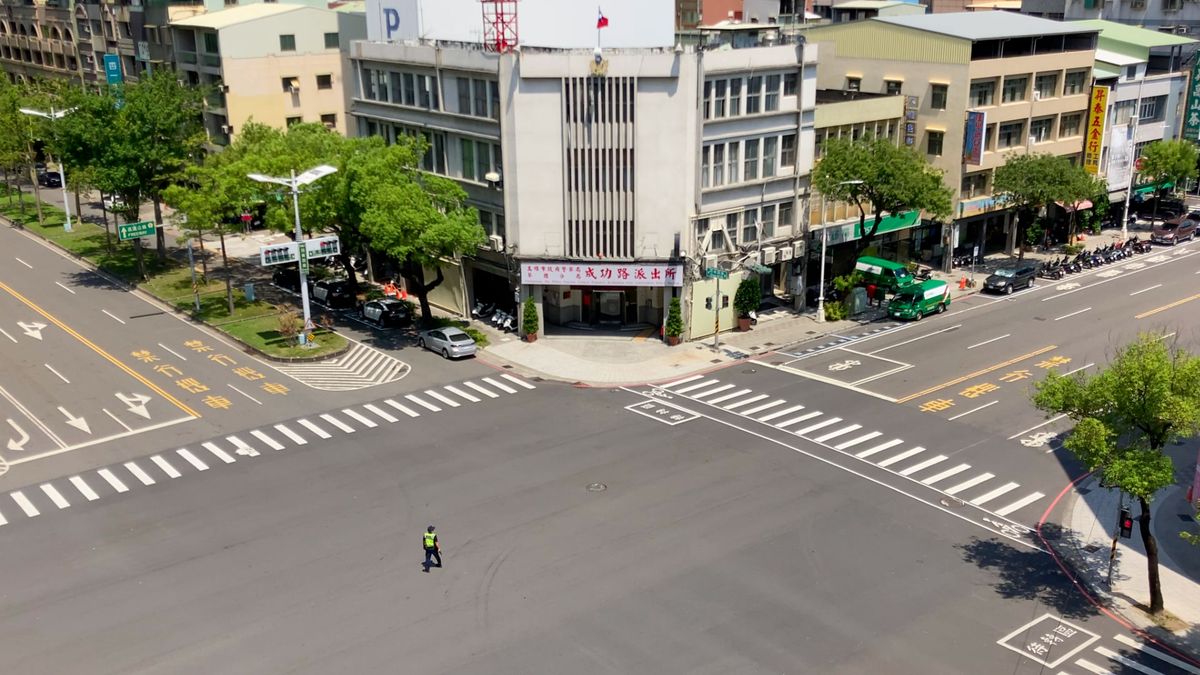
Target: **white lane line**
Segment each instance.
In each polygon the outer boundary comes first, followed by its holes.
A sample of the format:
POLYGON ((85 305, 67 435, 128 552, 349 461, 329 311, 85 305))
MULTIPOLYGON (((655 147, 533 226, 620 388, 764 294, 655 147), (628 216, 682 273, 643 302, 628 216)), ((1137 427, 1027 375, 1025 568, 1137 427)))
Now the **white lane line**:
POLYGON ((483 377, 482 381, 507 393, 512 394, 518 393, 516 390, 490 377, 483 377))
POLYGON ((874 431, 843 442, 834 446, 834 450, 844 450, 860 443, 873 439, 882 435, 882 432, 874 431))
POLYGON ((89 501, 94 501, 99 499, 99 495, 79 476, 77 475, 69 478, 69 482, 89 501))
POLYGON ((34 505, 19 489, 10 493, 10 496, 14 501, 25 513, 27 517, 35 517, 40 515, 40 511, 34 505))
POLYGON ((977 506, 981 506, 1019 487, 1019 483, 1009 482, 989 492, 974 499, 970 500, 970 503, 977 506))
POLYGON ((807 413, 776 424, 774 426, 781 429, 784 429, 789 426, 823 415, 823 413, 819 411, 814 411, 807 413))
POLYGON ((130 489, 106 467, 96 472, 118 492, 122 493, 126 492, 130 489))
POLYGON ((46 368, 60 379, 65 383, 70 384, 70 381, 64 376, 48 364, 44 364, 45 368, 46 368))
POLYGON ((277 451, 282 450, 286 447, 279 443, 271 437, 259 430, 253 430, 249 433, 272 449, 277 451))
POLYGON ((1079 314, 1083 313, 1092 309, 1090 306, 1083 309, 1061 316, 1054 319, 1054 321, 1058 321, 1075 316, 1079 314))
POLYGON ((1042 427, 1050 424, 1056 421, 1067 417, 1067 414, 1060 414, 1044 422, 1017 433, 1007 438, 1006 440, 1012 440, 1020 436, 1024 435, 1042 427))
POLYGON ((1085 659, 1081 658, 1075 661, 1075 664, 1096 675, 1113 675, 1112 671, 1106 669, 1088 661, 1085 659))
POLYGON ((33 269, 33 266, 23 260, 19 258, 14 257, 16 260, 30 269, 33 269))
POLYGON ((188 450, 186 449, 180 449, 175 452, 199 471, 208 470, 209 466, 188 450))
POLYGON ((1024 507, 1037 501, 1045 496, 1042 492, 1034 492, 1024 497, 993 512, 999 516, 1006 516, 1024 507))
POLYGON ((405 395, 406 399, 427 409, 433 412, 440 412, 442 409, 413 395, 405 395))
POLYGON ((303 445, 307 444, 307 440, 283 424, 277 424, 273 427, 298 445, 303 445))
POLYGON ((183 361, 188 360, 184 356, 175 351, 169 347, 160 342, 159 341, 158 346, 183 361))
POLYGON ((861 425, 855 424, 833 431, 812 439, 814 442, 823 443, 827 441, 862 428, 861 425))
POLYGON ((201 445, 216 457, 228 464, 236 461, 234 457, 211 442, 203 442, 201 445))
POLYGON ((228 382, 228 385, 231 389, 259 405, 264 405, 261 401, 248 394, 232 384, 228 382))
POLYGON ((904 469, 898 472, 899 475, 904 476, 908 476, 930 467, 947 459, 947 456, 943 455, 938 455, 936 456, 904 469))
POLYGON ((868 353, 868 354, 873 355, 886 350, 909 344, 913 342, 946 332, 961 328, 962 324, 957 324, 952 326, 907 340, 899 343, 883 347, 868 353))
POLYGON ((994 474, 985 472, 943 491, 949 495, 953 495, 983 483, 995 477, 994 474))
MULTIPOLYGON (((385 402, 392 407, 397 410, 404 413, 410 417, 414 418, 420 416, 420 414, 405 406, 391 399, 386 399, 385 402)), ((492 397, 495 397, 494 393, 492 397)))
POLYGON ((920 446, 916 446, 879 462, 878 461, 877 465, 885 468, 899 462, 925 451, 925 448, 920 446))
POLYGON ((855 457, 862 459, 866 458, 895 446, 903 443, 903 440, 899 439, 894 439, 855 454, 855 457))
POLYGON ((339 419, 334 417, 331 414, 323 413, 318 416, 328 422, 340 430, 345 433, 354 433, 356 429, 343 422, 339 419))
POLYGON ((1106 647, 1101 646, 1094 648, 1094 651, 1106 657, 1127 667, 1147 675, 1163 675, 1160 671, 1154 669, 1140 664, 1127 658, 1119 653, 1106 647))
POLYGON ((763 400, 769 396, 765 394, 761 394, 723 406, 727 410, 732 410, 763 400))
POLYGON ((736 385, 730 384, 726 384, 715 387, 715 388, 690 394, 691 398, 698 400, 708 396, 732 389, 736 385))
POLYGON ((1144 652, 1158 659, 1195 675, 1200 675, 1200 669, 1159 650, 1138 642, 1127 636, 1122 634, 1116 634, 1114 639, 1133 648, 1144 652))
POLYGON ((308 420, 300 417, 297 422, 318 436, 323 439, 330 439, 332 435, 308 420))
POLYGON ((1011 334, 1006 334, 978 343, 968 346, 967 349, 969 350, 995 342, 999 340, 1004 339, 1011 336, 1011 334))
POLYGON ((148 474, 132 461, 123 463, 123 466, 141 482, 145 485, 153 485, 156 481, 148 474))
POLYGON ((522 387, 528 390, 531 390, 536 388, 534 385, 530 384, 519 378, 517 378, 509 374, 501 374, 501 377, 522 387))
POLYGON ((54 504, 60 509, 68 508, 70 504, 57 490, 54 486, 49 483, 42 483, 39 487, 54 504))
POLYGON ((481 399, 458 388, 452 385, 445 385, 443 388, 460 397, 472 403, 478 403, 481 399))
POLYGON ((111 318, 115 320, 124 325, 126 322, 118 317, 112 314, 106 310, 101 311, 111 318))
POLYGON ((1086 369, 1091 367, 1095 365, 1095 363, 1089 363, 1082 366, 1076 368, 1063 374, 1063 376, 1067 376, 1086 369))
POLYGON ((921 481, 924 485, 932 485, 970 469, 970 465, 964 463, 943 471, 927 478, 921 481))
POLYGON ((54 283, 69 293, 73 295, 77 293, 72 289, 64 285, 60 282, 55 281, 57 282, 54 283))
POLYGON ((399 419, 373 404, 364 404, 364 408, 389 423, 395 423, 399 419))
POLYGON ((423 393, 451 407, 460 407, 461 404, 456 401, 445 396, 433 390, 427 390, 423 393))
POLYGON ((359 422, 368 428, 374 428, 378 426, 376 422, 369 418, 351 409, 347 408, 342 410, 346 415, 359 422))
POLYGON ((766 422, 805 408, 805 405, 795 405, 780 411, 775 412, 756 419, 757 421, 766 422))
POLYGON ((742 415, 749 416, 754 414, 778 406, 787 402, 783 399, 777 399, 770 402, 741 412, 742 415))
POLYGON ((694 375, 665 384, 657 385, 657 388, 666 389, 698 380, 704 378, 704 375, 694 375))
POLYGON ((15 344, 19 341, 10 334, 2 329, 0 329, 0 333, 1 333, 11 341, 15 344))
POLYGON ((954 416, 948 418, 948 421, 952 421, 973 413, 999 403, 998 399, 977 407, 954 416))
POLYGON ((249 457, 253 457, 260 456, 261 453, 256 449, 245 442, 235 435, 226 436, 226 440, 234 445, 236 454, 249 457))
POLYGON ((1140 294, 1146 292, 1159 288, 1163 285, 1161 284, 1156 284, 1156 285, 1137 291, 1129 293, 1129 296, 1135 296, 1140 294))
POLYGON ((4 517, 2 513, 0 513, 0 526, 6 525, 8 522, 6 518, 4 517))
POLYGON ((179 478, 182 474, 163 458, 159 455, 155 455, 150 458, 159 468, 171 478, 179 478))
POLYGON ((794 433, 802 436, 811 432, 837 423, 843 421, 842 418, 834 417, 833 418, 819 422, 795 431, 794 433))
POLYGON ((729 394, 725 394, 706 402, 712 405, 716 405, 726 401, 741 397, 751 392, 751 389, 742 389, 729 394))
POLYGON ((133 429, 127 424, 111 412, 106 409, 101 408, 104 412, 121 426, 126 429, 127 432, 133 432, 133 429))
POLYGON ((719 380, 713 379, 705 379, 700 382, 674 391, 674 393, 681 394, 685 394, 691 391, 714 385, 719 383, 719 380))

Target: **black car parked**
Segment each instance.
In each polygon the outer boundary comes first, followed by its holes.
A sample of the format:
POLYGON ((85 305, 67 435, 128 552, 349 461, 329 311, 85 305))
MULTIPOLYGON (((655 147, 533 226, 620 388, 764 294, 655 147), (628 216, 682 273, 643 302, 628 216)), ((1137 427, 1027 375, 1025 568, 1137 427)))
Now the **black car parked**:
POLYGON ((408 304, 402 301, 391 298, 372 300, 364 303, 360 310, 360 317, 365 321, 371 322, 381 327, 392 326, 407 326, 412 324, 412 318, 408 304))
POLYGON ((53 172, 44 171, 37 174, 37 181, 40 186, 48 188, 62 188, 61 176, 57 171, 53 172))
POLYGON ((330 279, 316 282, 313 286, 312 297, 318 302, 334 309, 353 307, 355 303, 355 297, 351 294, 349 282, 345 279, 330 279))
POLYGON ((1011 294, 1015 290, 1021 288, 1032 288, 1035 280, 1038 268, 1036 264, 1025 263, 1015 267, 1003 267, 998 269, 985 280, 983 290, 999 293, 1011 294))

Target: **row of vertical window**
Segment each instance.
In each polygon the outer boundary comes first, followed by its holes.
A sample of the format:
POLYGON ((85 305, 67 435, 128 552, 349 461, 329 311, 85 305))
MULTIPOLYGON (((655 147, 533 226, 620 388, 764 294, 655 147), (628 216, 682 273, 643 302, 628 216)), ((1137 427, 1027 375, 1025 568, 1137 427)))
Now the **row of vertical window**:
MULTIPOLYGON (((1030 75, 1022 74, 971 82, 969 93, 969 105, 973 107, 984 107, 994 105, 998 86, 1001 93, 1000 103, 1010 103, 1024 101, 1030 98, 1030 75)), ((1088 84, 1089 70, 1077 70, 1064 73, 1060 71, 1040 73, 1033 77, 1033 97, 1038 100, 1085 93, 1088 84), (1058 84, 1062 79, 1061 90, 1058 84)))
POLYGON ((391 103, 413 107, 436 110, 440 110, 439 89, 436 76, 409 72, 401 72, 361 67, 362 95, 364 99, 391 103))
POLYGON ((703 146, 701 154, 701 188, 718 187, 793 173, 797 158, 797 137, 795 133, 713 143, 703 146))
POLYGON ((725 252, 734 250, 736 246, 756 243, 760 240, 770 240, 779 234, 786 234, 784 229, 793 226, 793 204, 788 201, 774 204, 757 205, 715 217, 701 218, 696 221, 696 235, 698 243, 705 252, 725 252), (713 228, 711 223, 720 223, 721 227, 713 228))
POLYGON ((703 119, 719 119, 779 111, 781 96, 795 96, 797 89, 797 73, 782 73, 780 74, 756 75, 708 80, 704 83, 703 100, 703 119))

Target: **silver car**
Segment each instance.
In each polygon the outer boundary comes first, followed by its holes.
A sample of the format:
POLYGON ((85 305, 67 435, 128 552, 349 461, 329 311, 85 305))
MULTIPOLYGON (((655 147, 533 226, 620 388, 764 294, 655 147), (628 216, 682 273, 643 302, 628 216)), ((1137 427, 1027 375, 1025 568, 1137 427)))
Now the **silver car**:
POLYGON ((476 351, 476 343, 469 335, 460 329, 451 327, 433 329, 421 332, 418 339, 418 346, 439 353, 445 358, 456 358, 474 355, 476 351))

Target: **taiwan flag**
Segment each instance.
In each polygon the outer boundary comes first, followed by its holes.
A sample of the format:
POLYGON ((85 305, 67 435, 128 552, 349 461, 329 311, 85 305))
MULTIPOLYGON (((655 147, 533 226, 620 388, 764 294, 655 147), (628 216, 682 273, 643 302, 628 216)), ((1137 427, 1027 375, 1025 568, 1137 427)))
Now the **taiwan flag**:
POLYGON ((600 29, 609 26, 609 21, 598 8, 598 12, 597 29, 600 29))

